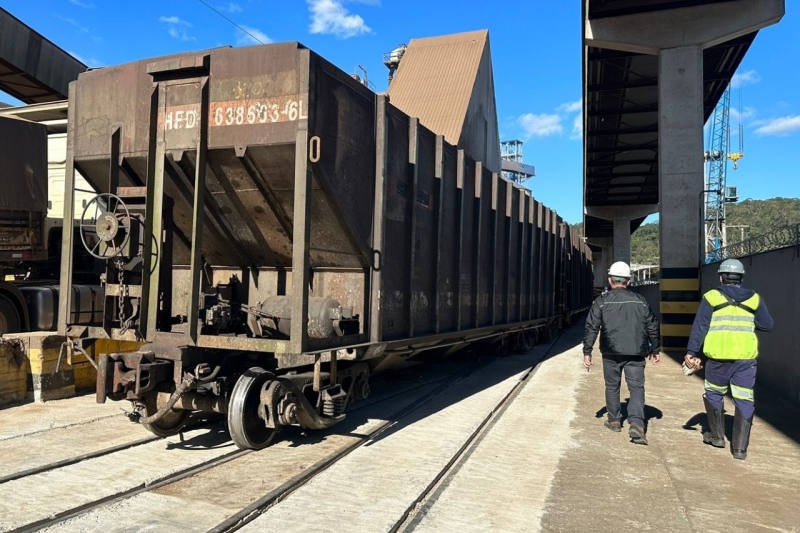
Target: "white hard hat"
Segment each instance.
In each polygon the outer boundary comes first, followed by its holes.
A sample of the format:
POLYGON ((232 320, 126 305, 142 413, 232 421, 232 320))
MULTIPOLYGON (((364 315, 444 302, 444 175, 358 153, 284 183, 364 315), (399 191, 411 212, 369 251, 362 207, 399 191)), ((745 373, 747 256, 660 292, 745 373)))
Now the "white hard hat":
POLYGON ((630 266, 626 263, 622 261, 617 262, 613 263, 608 271, 608 275, 612 277, 629 278, 631 277, 631 273, 630 266))
POLYGON ((735 259, 727 259, 720 264, 718 271, 719 274, 737 274, 744 275, 745 271, 743 264, 739 260, 735 259))

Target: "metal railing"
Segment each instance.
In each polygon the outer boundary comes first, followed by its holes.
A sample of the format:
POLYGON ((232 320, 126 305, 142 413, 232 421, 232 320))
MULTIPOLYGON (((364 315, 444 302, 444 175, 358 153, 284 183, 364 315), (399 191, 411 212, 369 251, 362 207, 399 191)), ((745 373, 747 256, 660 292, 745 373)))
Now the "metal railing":
POLYGON ((800 223, 781 227, 769 232, 752 237, 740 242, 721 248, 716 252, 717 256, 713 262, 721 261, 731 258, 738 258, 790 246, 800 246, 800 223))

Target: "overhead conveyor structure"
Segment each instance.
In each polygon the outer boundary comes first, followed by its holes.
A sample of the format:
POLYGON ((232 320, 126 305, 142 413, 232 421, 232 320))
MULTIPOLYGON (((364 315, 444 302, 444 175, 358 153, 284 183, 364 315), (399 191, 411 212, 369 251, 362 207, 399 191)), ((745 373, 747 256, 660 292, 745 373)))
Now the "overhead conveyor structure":
MULTIPOLYGON (((745 0, 585 0, 583 5, 584 75, 584 191, 585 235, 593 251, 596 273, 602 273, 616 260, 630 261, 630 236, 649 214, 660 214, 660 255, 662 331, 664 347, 685 348, 694 311, 699 303, 699 268, 702 254, 703 126, 760 30, 779 21, 785 12, 784 0, 749 1, 745 0)), ((596 276, 595 286, 603 286, 605 274, 596 276)))

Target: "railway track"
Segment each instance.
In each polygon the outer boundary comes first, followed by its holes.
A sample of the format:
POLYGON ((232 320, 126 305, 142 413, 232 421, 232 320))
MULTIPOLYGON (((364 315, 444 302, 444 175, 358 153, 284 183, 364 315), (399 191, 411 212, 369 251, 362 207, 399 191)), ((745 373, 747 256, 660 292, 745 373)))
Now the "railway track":
POLYGON ((452 365, 440 375, 425 373, 425 379, 397 387, 382 387, 369 399, 354 405, 346 421, 328 431, 303 433, 298 427, 288 430, 286 438, 261 451, 234 449, 221 427, 216 433, 208 422, 186 431, 181 441, 148 437, 7 475, 0 483, 0 531, 19 533, 37 531, 127 531, 134 524, 156 531, 174 530, 178 523, 181 530, 217 533, 263 529, 263 520, 282 505, 292 505, 292 496, 317 485, 328 473, 350 459, 369 462, 370 457, 354 459, 354 452, 388 445, 396 434, 438 415, 463 399, 469 401, 488 387, 497 398, 480 408, 480 416, 440 467, 427 480, 423 489, 409 497, 382 531, 406 531, 437 486, 448 478, 523 388, 556 343, 538 347, 534 354, 469 363, 468 367, 452 365), (42 511, 4 521, 2 507, 15 492, 45 491, 36 496, 42 511), (152 456, 154 465, 174 447, 186 447, 170 457, 187 458, 185 462, 164 471, 145 472, 148 464, 136 471, 137 458, 152 456), (130 461, 128 482, 119 482, 119 472, 105 466, 130 461), (65 491, 83 496, 62 501, 65 491), (90 475, 91 483, 75 483, 75 479, 90 475), (42 489, 52 484, 61 485, 57 490, 42 489), (492 368, 503 367, 494 379, 492 368))
MULTIPOLYGON (((75 522, 73 530, 71 523, 83 517, 130 501, 141 495, 162 491, 168 492, 181 482, 207 472, 218 470, 223 466, 237 461, 245 467, 251 453, 270 454, 271 448, 260 452, 249 450, 238 450, 221 453, 204 461, 192 463, 164 474, 143 479, 107 494, 61 509, 55 508, 48 510, 45 516, 4 521, 0 512, 0 531, 24 532, 45 530, 60 531, 86 531, 75 522)), ((410 412, 434 398, 436 394, 452 386, 484 364, 472 364, 470 369, 457 376, 449 375, 434 377, 394 390, 384 392, 354 406, 350 413, 350 418, 362 411, 386 411, 385 404, 416 393, 418 398, 398 410, 364 434, 357 434, 355 439, 326 456, 320 455, 304 466, 302 475, 308 476, 320 471, 348 453, 370 438, 410 412)), ((14 483, 45 479, 49 476, 57 476, 69 468, 79 468, 81 464, 86 465, 85 474, 94 470, 89 465, 105 459, 126 457, 125 453, 134 448, 144 448, 158 444, 159 437, 132 440, 123 444, 6 475, 0 484, 0 497, 4 491, 10 492, 15 490, 14 483)), ((265 498, 260 498, 255 507, 263 506, 265 498)), ((214 443, 212 438, 212 446, 225 446, 221 441, 214 443)), ((283 489, 270 491, 270 494, 283 493, 283 489)), ((103 484, 103 479, 96 479, 96 484, 103 484)), ((195 449, 203 447, 199 445, 195 449)))
MULTIPOLYGON (((440 485, 457 472, 459 467, 525 386, 541 364, 548 356, 560 338, 559 336, 551 342, 532 364, 517 375, 515 384, 508 388, 460 442, 454 452, 447 454, 443 465, 435 470, 426 472, 428 480, 422 489, 414 494, 406 493, 403 507, 385 505, 381 511, 383 515, 379 517, 369 517, 366 524, 350 523, 351 531, 379 531, 396 532, 413 530, 417 513, 440 485)), ((286 523, 280 522, 282 518, 295 523, 296 530, 308 530, 309 524, 315 522, 321 525, 325 517, 317 512, 319 508, 309 511, 312 516, 303 521, 302 513, 309 500, 301 497, 295 502, 291 502, 291 496, 309 487, 336 463, 340 465, 342 460, 358 448, 371 445, 380 439, 388 428, 384 428, 346 453, 308 470, 210 530, 206 533, 218 533, 276 531, 285 530, 286 523), (287 509, 279 509, 283 504, 287 509)), ((347 516, 349 510, 358 513, 358 508, 376 506, 375 502, 361 493, 354 493, 343 487, 340 492, 346 501, 336 500, 337 513, 340 517, 347 516), (352 499, 353 506, 348 509, 347 495, 352 499)), ((312 500, 316 497, 320 502, 323 497, 316 487, 312 487, 309 495, 312 500)), ((328 480, 320 480, 320 485, 328 484, 328 480)), ((377 465, 376 470, 380 470, 383 466, 377 465)))

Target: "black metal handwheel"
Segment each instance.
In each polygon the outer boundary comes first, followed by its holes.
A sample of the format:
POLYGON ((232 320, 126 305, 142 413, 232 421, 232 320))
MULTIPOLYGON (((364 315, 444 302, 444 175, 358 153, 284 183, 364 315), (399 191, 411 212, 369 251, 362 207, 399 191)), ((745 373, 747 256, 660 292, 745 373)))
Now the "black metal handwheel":
POLYGON ((83 245, 90 255, 96 258, 105 260, 120 255, 127 244, 130 234, 131 219, 129 211, 123 200, 114 194, 104 193, 97 195, 89 201, 84 209, 80 222, 80 234, 83 245))
MULTIPOLYGON (((179 433, 183 428, 191 412, 187 410, 170 409, 167 413, 154 422, 142 424, 147 430, 156 435, 162 437, 168 437, 179 433)), ((166 395, 159 395, 156 391, 152 391, 146 394, 143 402, 145 406, 145 416, 151 416, 167 404, 168 398, 166 395)))
POLYGON ((260 449, 269 445, 280 429, 276 421, 272 424, 276 427, 268 427, 266 417, 270 413, 274 413, 274 406, 265 406, 267 410, 262 407, 262 390, 268 388, 274 378, 273 374, 259 367, 250 367, 237 381, 232 391, 227 414, 228 427, 232 440, 241 449, 260 449))

